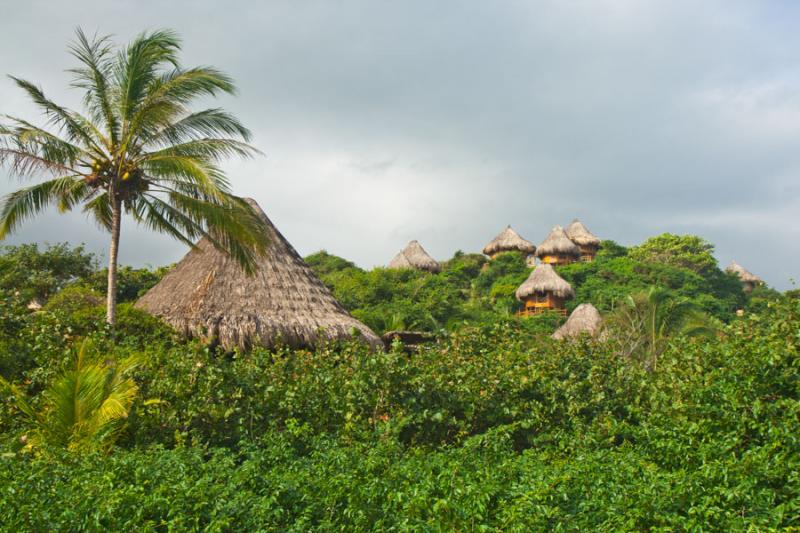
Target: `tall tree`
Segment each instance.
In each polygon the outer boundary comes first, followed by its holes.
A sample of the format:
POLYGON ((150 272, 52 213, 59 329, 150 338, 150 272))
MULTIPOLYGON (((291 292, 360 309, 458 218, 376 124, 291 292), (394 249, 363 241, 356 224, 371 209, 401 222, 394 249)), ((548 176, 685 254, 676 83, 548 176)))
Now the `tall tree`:
POLYGON ((213 67, 183 68, 179 61, 180 41, 174 32, 161 30, 141 34, 124 47, 115 47, 108 36, 90 39, 80 29, 70 51, 79 64, 72 72, 72 87, 84 91, 84 113, 68 109, 49 99, 40 88, 25 79, 11 78, 43 112, 48 121, 43 128, 21 118, 5 115, 5 124, 0 124, 0 164, 6 163, 14 176, 46 180, 9 194, 0 202, 0 240, 26 220, 54 203, 62 213, 79 206, 110 234, 107 298, 107 322, 115 323, 117 264, 123 212, 138 223, 192 245, 200 237, 208 237, 216 247, 232 255, 247 271, 252 271, 256 256, 264 253, 267 245, 263 222, 246 202, 231 193, 229 182, 218 163, 231 156, 249 157, 257 151, 249 145, 250 133, 235 117, 218 107, 193 112, 189 106, 198 98, 236 92, 232 79, 213 67))

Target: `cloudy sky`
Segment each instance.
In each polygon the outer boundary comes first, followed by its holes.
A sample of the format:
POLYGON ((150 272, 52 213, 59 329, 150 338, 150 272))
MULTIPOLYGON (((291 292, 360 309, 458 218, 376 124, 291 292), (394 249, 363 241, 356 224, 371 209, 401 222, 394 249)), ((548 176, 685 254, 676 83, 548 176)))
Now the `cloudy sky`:
MULTIPOLYGON (((248 162, 232 161, 226 166, 238 194, 254 197, 302 255, 324 249, 368 267, 386 263, 409 239, 418 239, 436 258, 449 258, 456 250, 477 251, 508 223, 535 244, 543 240, 551 227, 579 217, 595 234, 630 246, 661 232, 700 234, 715 244, 717 257, 723 265, 734 259, 783 290, 800 275, 800 6, 797 2, 630 0, 484 2, 378 1, 89 1, 57 2, 0 0, 0 72, 35 80, 56 100, 77 107, 81 96, 68 88, 67 69, 74 63, 65 50, 78 25, 88 32, 111 33, 122 43, 144 29, 169 27, 183 35, 185 65, 212 64, 236 78, 241 94, 220 101, 255 131, 255 145, 267 155, 248 162)), ((107 238, 80 214, 64 216, 52 212, 29 223, 6 242, 82 242, 104 257, 107 238)), ((186 249, 168 238, 137 230, 129 221, 123 228, 122 263, 160 265, 180 259, 186 249)), ((35 118, 35 111, 7 79, 0 79, 0 112, 35 118)), ((0 194, 19 187, 0 170, 0 194)))

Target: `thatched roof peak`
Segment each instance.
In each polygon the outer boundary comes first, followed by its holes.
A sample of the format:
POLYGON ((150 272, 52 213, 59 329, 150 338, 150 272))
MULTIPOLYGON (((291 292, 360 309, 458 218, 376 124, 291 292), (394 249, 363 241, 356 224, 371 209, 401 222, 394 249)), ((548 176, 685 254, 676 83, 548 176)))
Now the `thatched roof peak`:
POLYGON ((574 219, 570 225, 566 228, 565 232, 568 238, 576 244, 580 246, 596 246, 600 244, 600 239, 590 232, 579 219, 574 219))
POLYGON ((417 240, 411 240, 405 248, 398 253, 389 263, 388 268, 395 269, 411 268, 431 272, 439 272, 441 268, 440 264, 429 255, 417 240))
POLYGON ((764 281, 757 276, 753 274, 747 270, 735 261, 731 261, 731 263, 726 267, 725 271, 737 275, 742 282, 751 283, 760 283, 764 281))
POLYGON ((536 249, 535 245, 523 238, 509 225, 502 231, 491 241, 483 248, 483 253, 487 255, 493 255, 502 252, 513 251, 517 251, 529 254, 535 253, 536 249))
POLYGON ((523 284, 517 290, 515 294, 518 300, 523 300, 537 293, 550 293, 560 298, 571 298, 575 296, 574 290, 569 283, 559 276, 550 264, 538 264, 523 284))
POLYGON ((580 255, 580 251, 577 245, 569 238, 564 230, 561 226, 555 226, 551 231, 547 237, 539 246, 536 253, 537 257, 543 257, 549 255, 567 255, 576 257, 580 255))
POLYGON ((552 334, 552 338, 559 340, 569 338, 579 337, 582 334, 587 334, 594 337, 599 333, 603 325, 603 320, 598 310, 591 303, 584 303, 577 306, 570 315, 566 322, 552 334))
POLYGON ((355 333, 373 346, 381 346, 381 339, 366 326, 352 317, 335 299, 332 294, 253 200, 247 199, 266 224, 270 244, 264 257, 258 258, 255 273, 249 277, 234 259, 214 247, 205 237, 157 284, 136 302, 136 307, 161 317, 182 333, 219 342, 225 349, 244 348, 258 344, 270 347, 280 343, 295 347, 313 347, 324 341, 349 338, 355 333))

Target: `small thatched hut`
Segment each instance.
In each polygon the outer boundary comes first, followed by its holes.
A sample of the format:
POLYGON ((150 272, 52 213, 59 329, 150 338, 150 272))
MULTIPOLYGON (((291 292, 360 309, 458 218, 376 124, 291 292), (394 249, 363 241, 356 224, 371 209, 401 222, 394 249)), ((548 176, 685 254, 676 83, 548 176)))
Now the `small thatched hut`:
POLYGON ((493 239, 483 249, 483 253, 493 259, 499 254, 505 252, 520 252, 526 259, 533 256, 536 251, 536 246, 523 238, 509 225, 493 239))
POLYGON ((726 268, 726 272, 732 273, 739 277, 744 291, 749 293, 758 285, 762 284, 763 280, 750 272, 733 260, 726 268))
POLYGON ((544 263, 556 265, 562 265, 574 262, 580 257, 581 253, 578 247, 567 235, 561 226, 555 226, 545 240, 539 246, 536 252, 536 256, 544 263))
POLYGON ((523 308, 518 314, 522 316, 528 316, 538 314, 550 310, 556 310, 566 315, 564 301, 575 296, 574 291, 570 284, 558 275, 550 264, 542 263, 533 270, 527 279, 516 291, 516 298, 523 303, 523 308))
POLYGON ((565 233, 570 240, 577 245, 580 251, 580 261, 592 262, 600 246, 600 239, 590 232, 578 219, 574 219, 572 223, 566 228, 565 233))
POLYGON ((584 334, 594 337, 600 333, 603 325, 603 320, 598 310, 591 303, 584 303, 575 308, 565 323, 553 333, 552 338, 560 340, 579 337, 584 334))
POLYGON ((413 240, 392 259, 388 265, 389 269, 416 269, 435 273, 441 270, 441 265, 427 253, 417 240, 413 240))
POLYGON ((382 340, 366 326, 349 315, 253 200, 247 200, 266 221, 269 240, 267 254, 260 258, 255 274, 249 277, 234 259, 214 247, 207 239, 203 239, 156 285, 137 301, 136 307, 161 317, 184 334, 201 338, 230 349, 237 347, 244 349, 257 344, 269 347, 280 344, 296 347, 312 347, 322 342, 355 336, 376 347, 382 346, 382 340))

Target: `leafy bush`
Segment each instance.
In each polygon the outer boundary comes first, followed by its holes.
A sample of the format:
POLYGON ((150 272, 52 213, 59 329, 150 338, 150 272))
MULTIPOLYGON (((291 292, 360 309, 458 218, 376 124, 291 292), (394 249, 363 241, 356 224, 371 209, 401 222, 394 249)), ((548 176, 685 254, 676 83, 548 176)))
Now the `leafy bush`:
POLYGON ((785 300, 762 316, 753 315, 734 321, 717 342, 676 338, 661 356, 658 372, 650 373, 615 356, 613 344, 557 343, 530 337, 514 323, 467 329, 416 358, 393 353, 367 355, 352 347, 340 352, 274 354, 270 365, 266 353, 224 359, 191 345, 183 363, 155 372, 172 357, 152 361, 141 378, 150 391, 173 391, 173 397, 147 407, 164 411, 131 417, 130 426, 147 425, 168 434, 189 400, 198 410, 183 421, 196 429, 224 413, 202 419, 200 404, 205 401, 205 413, 231 408, 229 429, 241 425, 246 438, 226 447, 221 425, 215 444, 203 445, 200 431, 165 445, 141 443, 108 456, 85 455, 48 461, 1 457, 0 528, 14 530, 109 529, 363 530, 367 529, 440 530, 780 530, 800 527, 800 446, 800 305, 785 300), (271 370, 259 383, 251 366, 271 370))
POLYGON ((48 245, 44 250, 40 250, 37 244, 27 244, 3 247, 0 256, 0 290, 19 292, 19 296, 27 302, 35 298, 43 302, 53 294, 71 282, 89 276, 96 269, 96 262, 93 255, 84 251, 83 245, 72 247, 67 243, 48 245))
POLYGON ((437 331, 436 340, 410 356, 398 349, 376 354, 357 344, 319 347, 316 351, 255 349, 247 353, 221 353, 194 341, 182 340, 164 323, 127 305, 120 306, 118 328, 107 330, 102 308, 81 297, 78 278, 39 313, 30 313, 20 295, 0 291, 0 373, 28 397, 32 411, 47 406, 47 386, 69 369, 75 348, 86 337, 110 360, 138 359, 139 365, 132 374, 139 391, 112 454, 54 454, 45 460, 16 452, 27 424, 8 392, 0 397, 0 530, 482 530, 523 531, 576 530, 774 530, 800 528, 800 300, 761 288, 745 298, 737 281, 714 268, 703 271, 631 257, 625 249, 607 241, 595 262, 559 267, 559 273, 574 284, 579 297, 609 312, 631 293, 658 284, 671 300, 688 301, 728 321, 714 339, 687 337, 677 329, 658 339, 658 365, 649 373, 646 360, 624 358, 620 338, 558 342, 549 337, 563 318, 553 313, 517 320, 512 290, 530 273, 519 254, 507 254, 490 261, 479 255, 458 253, 436 274, 380 269, 367 272, 329 254, 317 254, 311 262, 348 308, 377 329, 401 325, 437 331), (738 318, 732 310, 743 307, 747 313, 738 318))

